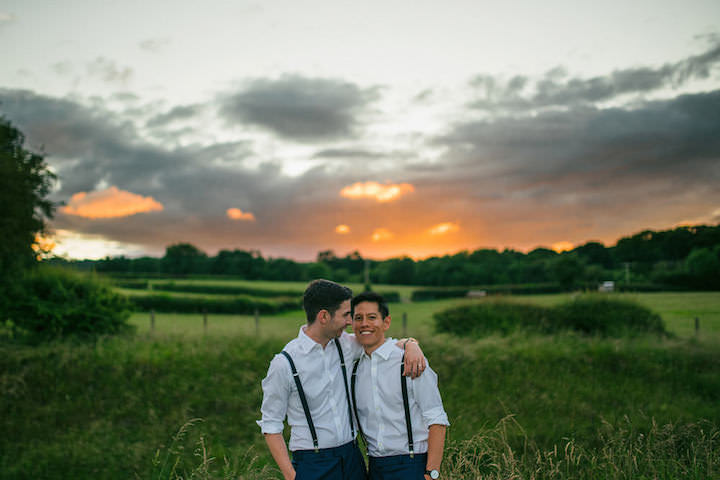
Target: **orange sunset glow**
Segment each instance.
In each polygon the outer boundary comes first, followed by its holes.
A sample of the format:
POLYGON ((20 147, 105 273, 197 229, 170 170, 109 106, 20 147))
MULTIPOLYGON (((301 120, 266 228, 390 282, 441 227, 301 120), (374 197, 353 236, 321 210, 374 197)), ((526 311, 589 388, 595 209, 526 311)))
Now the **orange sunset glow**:
POLYGON ((378 228, 373 231, 371 238, 373 242, 379 242, 389 240, 393 238, 394 234, 385 228, 378 228))
POLYGON ((348 225, 342 224, 336 226, 335 231, 336 233, 345 235, 350 233, 350 228, 348 225))
POLYGON ((443 235, 454 232, 458 231, 460 227, 457 223, 453 222, 446 222, 435 225, 428 232, 432 235, 443 235))
POLYGON ((382 184, 372 181, 366 182, 358 182, 345 187, 341 190, 340 195, 344 197, 353 199, 366 198, 372 198, 379 202, 387 202, 395 200, 403 195, 414 191, 414 187, 410 184, 406 183, 396 184, 382 184))
POLYGON ((226 212, 227 216, 231 219, 235 220, 248 221, 254 221, 255 217, 253 213, 249 212, 244 212, 240 209, 236 208, 228 208, 226 212))
POLYGON ((72 195, 68 204, 60 209, 65 214, 83 217, 91 219, 100 219, 125 217, 141 213, 164 210, 163 205, 151 197, 146 197, 111 186, 107 189, 90 192, 79 192, 72 195))
POLYGON ((572 250, 575 246, 575 245, 569 242, 565 241, 561 241, 553 244, 552 245, 551 249, 559 253, 560 253, 564 251, 568 251, 572 250))

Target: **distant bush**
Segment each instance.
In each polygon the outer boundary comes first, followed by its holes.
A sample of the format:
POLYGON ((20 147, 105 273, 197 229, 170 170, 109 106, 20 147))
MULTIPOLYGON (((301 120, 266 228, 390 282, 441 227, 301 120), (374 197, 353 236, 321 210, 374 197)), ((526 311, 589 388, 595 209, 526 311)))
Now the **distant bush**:
POLYGON ((542 333, 552 333, 567 330, 587 334, 611 337, 619 337, 644 333, 666 334, 660 315, 634 302, 592 295, 587 295, 554 307, 548 307, 504 301, 491 301, 451 308, 434 314, 435 327, 437 331, 455 334, 460 336, 481 337, 496 333, 504 335, 520 330, 542 333))
POLYGON ((384 298, 386 302, 391 303, 398 303, 402 300, 401 299, 399 292, 395 291, 381 291, 377 293, 379 294, 384 298))
POLYGON ((261 314, 272 314, 301 308, 301 299, 292 299, 262 300, 245 296, 233 298, 211 298, 174 296, 158 294, 154 295, 130 296, 131 302, 140 310, 148 311, 153 310, 168 313, 197 313, 244 314, 249 315, 254 313, 256 308, 261 314))
POLYGON ((259 297, 294 297, 301 298, 303 295, 303 291, 266 289, 251 287, 228 285, 213 285, 191 284, 177 284, 172 282, 168 283, 153 283, 151 290, 177 292, 213 294, 234 295, 247 295, 259 297))
POLYGON ((572 301, 560 305, 552 309, 552 318, 558 329, 569 329, 589 334, 599 334, 603 336, 620 337, 635 333, 665 333, 661 317, 647 308, 632 301, 607 298, 608 297, 594 296, 581 296, 572 301))
POLYGON ((466 287, 462 289, 422 289, 414 290, 411 295, 411 299, 413 302, 418 301, 429 301, 448 298, 457 298, 466 297, 469 291, 466 287))
POLYGON ((114 286, 121 288, 129 289, 133 289, 146 290, 149 288, 149 282, 146 280, 116 280, 112 282, 114 286))
POLYGON ((437 330, 461 336, 481 337, 494 333, 508 334, 518 329, 536 329, 542 331, 550 331, 552 327, 548 326, 548 308, 532 305, 508 302, 500 302, 490 301, 478 304, 461 306, 436 313, 434 317, 437 330))
POLYGON ((127 298, 114 292, 110 285, 96 277, 54 267, 44 267, 28 272, 20 282, 19 294, 9 303, 6 316, 12 328, 41 339, 47 339, 70 336, 87 337, 130 332, 135 328, 127 323, 132 308, 127 298))

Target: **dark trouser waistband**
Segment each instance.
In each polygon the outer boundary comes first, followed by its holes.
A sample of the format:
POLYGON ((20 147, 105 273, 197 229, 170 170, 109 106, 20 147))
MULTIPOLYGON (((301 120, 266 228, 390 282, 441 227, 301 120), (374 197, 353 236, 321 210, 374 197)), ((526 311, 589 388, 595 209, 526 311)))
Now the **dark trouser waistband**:
POLYGON ((320 449, 316 452, 315 450, 297 450, 292 452, 293 459, 298 460, 312 456, 341 457, 346 455, 356 447, 356 443, 354 440, 342 445, 335 447, 320 449))
POLYGON ((374 465, 380 467, 393 465, 412 464, 419 463, 426 464, 427 460, 427 453, 422 453, 420 454, 416 454, 411 458, 409 454, 380 457, 368 457, 370 466, 374 465))

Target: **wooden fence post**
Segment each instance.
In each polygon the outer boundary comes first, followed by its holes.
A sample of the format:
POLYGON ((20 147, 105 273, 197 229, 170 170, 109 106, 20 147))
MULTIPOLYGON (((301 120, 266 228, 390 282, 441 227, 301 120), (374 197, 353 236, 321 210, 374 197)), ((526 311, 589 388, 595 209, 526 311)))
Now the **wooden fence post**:
POLYGON ((151 309, 150 316, 150 331, 153 332, 155 331, 155 314, 154 309, 151 309))
POLYGON ((698 337, 699 335, 700 326, 699 323, 699 317, 695 317, 695 336, 698 337))
POLYGON ((208 326, 207 309, 205 308, 203 308, 203 322, 204 334, 207 334, 208 326))
POLYGON ((403 334, 403 338, 407 338, 407 312, 403 312, 402 321, 403 334))
POLYGON ((259 337, 259 322, 260 320, 259 315, 259 311, 257 307, 255 307, 254 312, 255 333, 256 337, 259 337))

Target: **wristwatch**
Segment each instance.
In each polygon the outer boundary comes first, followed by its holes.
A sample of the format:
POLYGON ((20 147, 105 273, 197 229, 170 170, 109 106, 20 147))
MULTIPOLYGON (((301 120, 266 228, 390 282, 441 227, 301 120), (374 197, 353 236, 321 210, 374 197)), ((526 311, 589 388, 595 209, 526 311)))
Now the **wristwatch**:
POLYGON ((439 478, 440 476, 439 471, 437 470, 425 470, 425 475, 427 475, 432 479, 434 480, 439 478))

